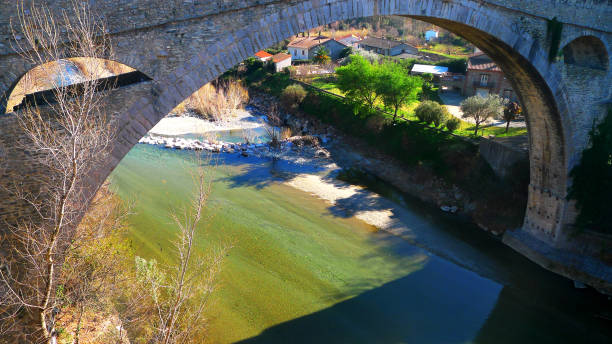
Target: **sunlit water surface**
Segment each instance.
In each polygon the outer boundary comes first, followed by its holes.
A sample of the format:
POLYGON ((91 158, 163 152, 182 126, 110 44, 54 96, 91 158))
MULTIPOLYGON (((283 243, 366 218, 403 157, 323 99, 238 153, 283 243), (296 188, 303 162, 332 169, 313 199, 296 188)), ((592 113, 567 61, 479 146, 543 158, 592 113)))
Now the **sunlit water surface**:
MULTIPOLYGON (((420 234, 411 243, 380 231, 352 217, 341 216, 330 210, 330 205, 313 196, 285 185, 281 182, 299 172, 321 173, 317 168, 221 154, 202 164, 212 166, 213 190, 208 209, 216 216, 202 228, 204 235, 198 243, 200 250, 229 243, 234 246, 227 258, 210 313, 210 335, 207 341, 214 343, 609 343, 611 337, 610 322, 601 318, 601 300, 588 291, 575 290, 568 281, 542 270, 483 232, 468 225, 442 218, 439 211, 401 200, 402 204, 413 218, 407 226, 418 226, 420 234)), ((193 186, 190 172, 194 167, 193 154, 138 144, 125 158, 112 175, 112 183, 122 198, 137 200, 130 237, 138 255, 165 262, 171 253, 170 244, 177 232, 169 216, 169 210, 185 206, 193 186)), ((240 132, 222 132, 224 141, 239 140, 240 132)), ((381 190, 393 189, 383 185, 381 190)))

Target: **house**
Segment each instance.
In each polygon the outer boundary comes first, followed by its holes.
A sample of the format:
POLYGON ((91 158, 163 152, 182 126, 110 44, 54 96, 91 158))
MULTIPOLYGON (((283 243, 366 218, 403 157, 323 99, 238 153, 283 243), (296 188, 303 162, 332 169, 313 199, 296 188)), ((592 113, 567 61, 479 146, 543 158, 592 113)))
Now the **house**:
POLYGON ((382 38, 372 37, 368 37, 358 43, 358 47, 362 49, 375 52, 382 55, 392 56, 396 56, 405 53, 416 55, 419 53, 417 48, 402 42, 382 38))
POLYGON ((286 68, 291 66, 292 60, 292 56, 288 54, 284 53, 279 53, 274 55, 273 55, 271 59, 274 64, 276 72, 280 72, 284 70, 286 68))
POLYGON ((497 94, 504 98, 514 101, 517 99, 516 94, 513 90, 511 85, 504 75, 503 71, 499 67, 493 60, 482 52, 478 51, 468 58, 468 64, 462 92, 463 96, 472 96, 477 95, 486 96, 489 94, 497 94))
POLYGON ((448 67, 439 66, 431 65, 418 64, 414 64, 410 74, 414 75, 431 74, 434 76, 434 82, 439 83, 442 77, 446 76, 448 72, 448 67))
POLYGON ((265 51, 262 50, 255 53, 255 57, 260 60, 260 61, 265 62, 271 59, 273 55, 268 53, 265 51))
POLYGON ((439 32, 435 30, 429 30, 425 32, 425 39, 427 42, 434 41, 439 37, 439 32))
POLYGON ((323 36, 314 36, 312 37, 298 37, 288 44, 289 53, 292 57, 293 60, 311 60, 315 57, 318 50, 323 46, 329 53, 329 55, 332 60, 338 59, 341 53, 347 46, 333 39, 323 36))
POLYGON ((340 37, 336 37, 335 40, 345 45, 350 47, 357 48, 358 44, 357 43, 362 40, 362 38, 353 34, 349 34, 340 37))

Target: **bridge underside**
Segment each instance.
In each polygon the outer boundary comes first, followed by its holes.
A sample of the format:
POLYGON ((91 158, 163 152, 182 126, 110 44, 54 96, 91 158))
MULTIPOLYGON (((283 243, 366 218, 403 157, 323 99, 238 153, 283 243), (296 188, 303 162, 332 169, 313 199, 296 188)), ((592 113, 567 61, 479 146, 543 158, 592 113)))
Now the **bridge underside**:
MULTIPOLYGON (((479 47, 497 62, 510 80, 526 111, 530 145, 530 180, 528 205, 522 229, 508 232, 504 241, 544 267, 612 293, 612 271, 596 257, 602 238, 595 244, 588 234, 570 237, 575 208, 566 199, 569 171, 576 162, 588 141, 588 132, 594 120, 602 117, 606 111, 601 99, 609 99, 612 92, 610 68, 604 70, 566 64, 562 61, 550 62, 545 17, 505 6, 474 0, 395 0, 311 0, 280 2, 247 0, 233 8, 215 7, 216 11, 197 3, 183 5, 193 7, 194 13, 182 14, 186 8, 180 8, 176 17, 135 29, 124 27, 112 29, 117 61, 149 75, 153 80, 113 91, 111 109, 116 113, 120 130, 111 159, 91 180, 91 192, 95 192, 104 180, 142 136, 186 97, 233 66, 260 50, 298 33, 334 21, 378 15, 404 15, 435 24, 464 37, 479 47)), ((3 174, 3 181, 8 182, 18 176, 31 176, 32 187, 37 187, 34 176, 40 172, 28 152, 13 150, 15 140, 24 140, 16 125, 13 113, 0 118, 0 142, 5 149, 3 159, 7 166, 3 174)), ((7 94, 17 78, 32 68, 13 54, 0 55, 0 69, 10 71, 0 76, 0 93, 7 94)), ((562 47, 577 37, 588 35, 599 38, 607 48, 612 38, 607 27, 603 30, 574 24, 567 18, 562 39, 562 47)), ((28 212, 23 206, 4 194, 0 199, 0 214, 6 221, 13 221, 28 212)))

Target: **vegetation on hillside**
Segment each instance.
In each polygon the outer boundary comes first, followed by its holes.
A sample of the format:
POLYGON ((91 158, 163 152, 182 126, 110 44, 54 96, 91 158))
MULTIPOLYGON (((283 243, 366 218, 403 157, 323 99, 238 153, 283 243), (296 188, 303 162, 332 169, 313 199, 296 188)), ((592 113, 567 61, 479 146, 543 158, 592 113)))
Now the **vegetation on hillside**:
POLYGON ((590 133, 590 146, 583 151, 580 162, 572 170, 570 174, 574 181, 569 189, 568 198, 576 201, 576 206, 578 213, 576 224, 579 228, 595 230, 601 232, 612 234, 612 213, 609 208, 612 203, 612 109, 609 109, 607 115, 600 124, 593 128, 590 133))

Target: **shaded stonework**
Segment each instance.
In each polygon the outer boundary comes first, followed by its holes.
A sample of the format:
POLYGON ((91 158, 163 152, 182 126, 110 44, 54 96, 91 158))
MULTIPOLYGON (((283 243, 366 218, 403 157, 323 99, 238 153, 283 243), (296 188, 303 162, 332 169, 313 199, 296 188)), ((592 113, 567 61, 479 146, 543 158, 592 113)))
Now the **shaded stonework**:
MULTIPOLYGON (((594 122, 602 118, 611 99, 612 88, 609 51, 612 40, 612 3, 599 0, 346 0, 187 0, 111 0, 91 2, 95 10, 109 26, 118 62, 134 68, 151 77, 151 81, 112 91, 112 107, 116 113, 119 131, 111 158, 91 181, 91 193, 95 190, 140 138, 174 107, 196 90, 257 51, 298 33, 334 21, 378 15, 403 15, 432 23, 458 34, 475 44, 501 67, 524 107, 529 131, 530 181, 528 206, 522 228, 508 232, 506 242, 526 256, 549 269, 612 293, 612 269, 599 261, 592 239, 571 235, 575 209, 566 199, 570 171, 588 142, 588 133, 594 122), (590 36, 573 45, 573 56, 550 62, 547 20, 555 16, 563 25, 560 49, 581 37, 590 36), (594 259, 589 268, 576 261, 575 257, 594 259), (593 53, 597 58, 596 64, 584 63, 593 53), (566 253, 574 255, 572 259, 557 259, 566 253), (597 47, 589 47, 589 42, 596 42, 597 47)), ((10 15, 16 13, 13 0, 1 0, 0 8, 0 26, 0 111, 15 82, 32 67, 23 62, 11 49, 14 44, 9 25, 10 15)), ((4 148, 2 182, 10 182, 12 176, 40 173, 28 153, 11 149, 21 136, 15 122, 16 112, 0 116, 0 142, 4 148)), ((0 216, 10 222, 28 211, 5 194, 0 199, 0 216)), ((53 10, 60 10, 69 0, 49 1, 53 10)), ((611 248, 610 238, 599 238, 595 246, 611 248)))

